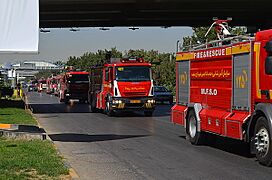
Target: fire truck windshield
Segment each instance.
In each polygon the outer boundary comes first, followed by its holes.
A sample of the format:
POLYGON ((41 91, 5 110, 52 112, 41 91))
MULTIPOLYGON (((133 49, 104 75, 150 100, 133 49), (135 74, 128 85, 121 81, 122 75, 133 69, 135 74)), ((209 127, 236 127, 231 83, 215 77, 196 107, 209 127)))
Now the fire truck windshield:
POLYGON ((57 83, 56 79, 52 79, 54 80, 51 80, 51 84, 56 84, 57 83))
POLYGON ((89 83, 88 74, 70 74, 68 77, 67 82, 70 83, 80 84, 81 83, 89 83))
POLYGON ((150 67, 142 66, 124 66, 120 67, 116 67, 115 79, 118 81, 128 81, 132 82, 143 81, 149 81, 151 78, 151 72, 150 67))

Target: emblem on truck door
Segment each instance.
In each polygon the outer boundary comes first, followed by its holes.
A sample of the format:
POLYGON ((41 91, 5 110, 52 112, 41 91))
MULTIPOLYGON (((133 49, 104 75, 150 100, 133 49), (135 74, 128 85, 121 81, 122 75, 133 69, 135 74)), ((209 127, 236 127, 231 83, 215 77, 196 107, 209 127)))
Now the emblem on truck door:
POLYGON ((246 82, 247 84, 248 78, 247 72, 248 71, 244 70, 243 69, 242 74, 236 76, 236 85, 237 87, 242 89, 246 87, 246 82))

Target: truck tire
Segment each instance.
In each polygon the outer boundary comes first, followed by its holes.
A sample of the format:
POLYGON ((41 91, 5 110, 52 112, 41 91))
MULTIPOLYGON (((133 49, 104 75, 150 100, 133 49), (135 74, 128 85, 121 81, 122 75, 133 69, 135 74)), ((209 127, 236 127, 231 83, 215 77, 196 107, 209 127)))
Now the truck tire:
POLYGON ((98 111, 98 109, 96 107, 96 100, 97 99, 93 98, 89 100, 91 101, 89 103, 91 107, 91 111, 94 113, 98 111))
POLYGON ((110 102, 109 98, 107 98, 106 103, 105 114, 106 114, 110 117, 114 115, 113 109, 112 111, 110 107, 110 102))
POLYGON ((262 116, 258 118, 257 121, 254 131, 254 136, 256 152, 256 157, 260 164, 267 166, 271 166, 272 164, 272 149, 271 132, 269 128, 268 121, 265 117, 262 116))
POLYGON ((83 104, 87 101, 85 99, 81 99, 80 98, 79 103, 83 104))
POLYGON ((144 111, 144 115, 147 117, 151 117, 153 115, 153 111, 144 111))
POLYGON ((59 97, 59 101, 62 102, 64 102, 64 100, 62 96, 62 94, 63 93, 59 92, 58 97, 59 97))
POLYGON ((59 98, 59 102, 64 102, 64 100, 61 96, 60 94, 59 98))
POLYGON ((199 145, 203 143, 204 143, 203 140, 203 133, 197 131, 197 120, 194 110, 191 110, 188 115, 187 122, 186 131, 188 139, 191 143, 191 144, 195 145, 199 145))
POLYGON ((68 97, 64 95, 64 103, 67 104, 69 103, 69 98, 66 98, 68 97))

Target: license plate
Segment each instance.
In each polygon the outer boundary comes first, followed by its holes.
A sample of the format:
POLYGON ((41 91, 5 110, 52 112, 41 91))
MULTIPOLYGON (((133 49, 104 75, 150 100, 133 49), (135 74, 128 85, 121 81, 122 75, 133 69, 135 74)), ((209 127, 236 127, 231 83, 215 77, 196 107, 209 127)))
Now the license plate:
POLYGON ((141 101, 139 100, 130 100, 130 103, 141 103, 141 101))

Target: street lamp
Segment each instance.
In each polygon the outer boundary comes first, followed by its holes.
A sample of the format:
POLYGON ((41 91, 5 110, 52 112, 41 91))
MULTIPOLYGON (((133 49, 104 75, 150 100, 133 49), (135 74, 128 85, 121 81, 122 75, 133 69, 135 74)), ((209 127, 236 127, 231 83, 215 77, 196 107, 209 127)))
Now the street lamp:
POLYGON ((177 47, 176 52, 180 51, 179 50, 179 46, 180 40, 177 40, 177 45, 176 43, 177 47))

